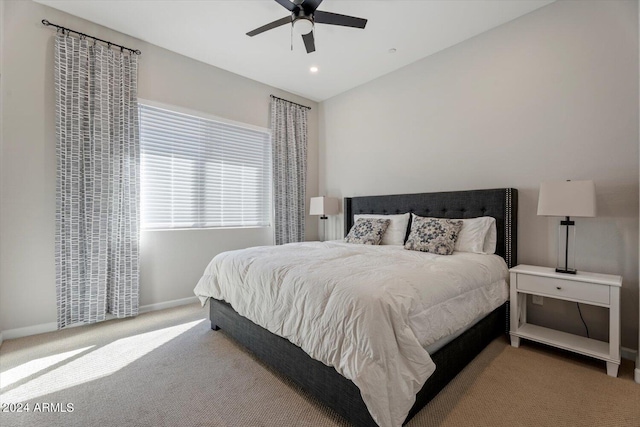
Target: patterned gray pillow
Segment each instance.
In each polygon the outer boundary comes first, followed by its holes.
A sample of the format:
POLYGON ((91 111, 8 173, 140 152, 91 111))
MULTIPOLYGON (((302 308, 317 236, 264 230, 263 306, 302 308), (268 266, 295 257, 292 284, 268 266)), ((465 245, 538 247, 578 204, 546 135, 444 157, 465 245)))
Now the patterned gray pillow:
POLYGON ((359 218, 352 227, 345 239, 345 242, 352 243, 370 245, 379 245, 386 230, 391 220, 388 219, 366 218, 359 218))
POLYGON ((449 255, 453 253, 455 244, 463 224, 462 220, 422 217, 413 215, 411 230, 405 245, 405 249, 427 252, 443 255, 449 255))

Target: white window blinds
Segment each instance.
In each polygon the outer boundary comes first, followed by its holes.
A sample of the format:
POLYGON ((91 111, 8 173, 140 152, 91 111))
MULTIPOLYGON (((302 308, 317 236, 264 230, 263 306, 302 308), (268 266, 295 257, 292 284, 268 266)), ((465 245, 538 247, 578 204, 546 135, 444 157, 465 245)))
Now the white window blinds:
POLYGON ((169 228, 197 228, 220 227, 265 226, 270 225, 271 201, 271 178, 270 166, 271 150, 270 135, 268 131, 181 113, 148 105, 140 104, 141 177, 142 225, 146 229, 169 228))

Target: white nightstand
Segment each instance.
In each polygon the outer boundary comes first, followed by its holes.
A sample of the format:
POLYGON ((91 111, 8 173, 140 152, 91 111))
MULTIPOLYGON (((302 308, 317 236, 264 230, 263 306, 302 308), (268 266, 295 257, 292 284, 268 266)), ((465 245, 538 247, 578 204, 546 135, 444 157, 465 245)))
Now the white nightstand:
POLYGON ((579 271, 576 275, 556 273, 553 268, 524 265, 518 265, 510 270, 510 325, 511 345, 518 348, 522 338, 546 344, 606 361, 608 375, 616 377, 620 363, 620 290, 622 283, 621 276, 583 272, 579 271), (526 294, 536 295, 609 308, 610 317, 609 343, 604 342, 527 323, 526 294))

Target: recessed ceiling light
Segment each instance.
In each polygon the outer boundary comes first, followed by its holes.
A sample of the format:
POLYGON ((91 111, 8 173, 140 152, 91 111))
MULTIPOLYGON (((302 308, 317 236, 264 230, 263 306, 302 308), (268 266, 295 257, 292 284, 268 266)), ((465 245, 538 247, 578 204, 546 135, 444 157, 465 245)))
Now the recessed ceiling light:
POLYGON ((388 51, 388 53, 392 54, 396 52, 396 48, 390 48, 388 51))
POLYGON ((318 71, 318 67, 314 66, 310 67, 310 72, 313 73, 317 73, 318 71))

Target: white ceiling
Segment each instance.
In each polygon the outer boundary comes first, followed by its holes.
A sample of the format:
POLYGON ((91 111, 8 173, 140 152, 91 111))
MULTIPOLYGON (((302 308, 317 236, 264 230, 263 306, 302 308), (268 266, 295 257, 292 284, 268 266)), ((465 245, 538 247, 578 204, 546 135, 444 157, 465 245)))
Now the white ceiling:
POLYGON ((369 20, 364 30, 320 24, 315 27, 316 52, 307 54, 300 36, 293 37, 293 51, 290 50, 291 26, 286 25, 253 37, 246 36, 247 31, 288 15, 288 11, 273 0, 234 1, 144 0, 84 0, 34 0, 41 3, 206 63, 316 101, 322 101, 470 38, 548 4, 555 0, 432 0, 414 1, 392 0, 365 1, 325 0, 317 9, 365 18, 369 20), (308 69, 316 65, 320 71, 313 75, 308 69), (396 53, 388 52, 395 47, 396 53))

